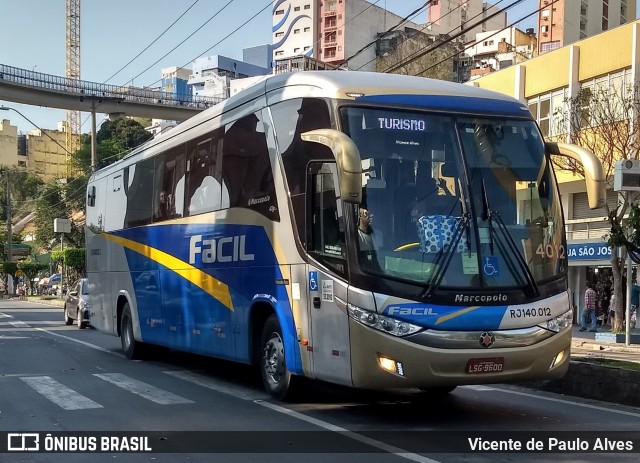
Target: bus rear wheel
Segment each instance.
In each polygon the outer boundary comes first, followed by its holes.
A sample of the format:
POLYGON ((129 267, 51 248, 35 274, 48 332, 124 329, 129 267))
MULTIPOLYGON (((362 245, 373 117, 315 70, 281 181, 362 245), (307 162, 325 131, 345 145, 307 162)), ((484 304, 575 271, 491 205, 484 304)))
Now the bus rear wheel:
POLYGON ((126 357, 133 360, 142 358, 142 354, 143 346, 141 342, 135 340, 133 330, 133 324, 130 307, 128 303, 125 303, 122 313, 120 323, 121 343, 123 351, 126 357))
POLYGON ((286 367, 284 343, 282 337, 282 331, 276 315, 272 313, 266 321, 262 332, 260 368, 264 386, 267 392, 276 399, 283 400, 291 397, 293 388, 293 379, 291 374, 286 367))

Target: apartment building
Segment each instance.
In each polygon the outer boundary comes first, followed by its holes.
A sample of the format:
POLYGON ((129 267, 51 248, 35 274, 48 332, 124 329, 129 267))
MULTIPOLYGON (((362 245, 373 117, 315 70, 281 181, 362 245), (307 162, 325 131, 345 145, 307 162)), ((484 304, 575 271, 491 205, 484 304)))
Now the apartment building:
POLYGON ((538 45, 539 53, 543 54, 573 43, 577 41, 617 27, 634 20, 636 16, 636 0, 539 0, 538 27, 538 45))

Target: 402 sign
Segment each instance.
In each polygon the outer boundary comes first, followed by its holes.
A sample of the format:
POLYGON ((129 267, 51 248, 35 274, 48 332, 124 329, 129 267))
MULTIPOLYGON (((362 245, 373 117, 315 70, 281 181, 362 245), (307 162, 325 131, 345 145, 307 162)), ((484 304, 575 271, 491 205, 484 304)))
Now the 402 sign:
POLYGON ((609 260, 611 257, 611 248, 605 243, 598 243, 568 244, 568 258, 571 260, 587 260, 604 259, 609 260))

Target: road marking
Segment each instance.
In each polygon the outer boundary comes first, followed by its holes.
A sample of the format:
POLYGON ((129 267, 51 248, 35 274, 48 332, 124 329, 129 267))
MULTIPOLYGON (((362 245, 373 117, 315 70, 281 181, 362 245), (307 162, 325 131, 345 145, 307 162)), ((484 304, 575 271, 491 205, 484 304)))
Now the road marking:
POLYGON ((508 389, 496 388, 495 390, 511 394, 553 402, 582 407, 605 412, 618 414, 640 418, 640 413, 630 412, 622 410, 618 410, 595 405, 588 404, 550 397, 510 390, 508 389))
POLYGON ((266 397, 266 394, 248 394, 242 391, 240 387, 230 382, 225 382, 223 385, 221 380, 217 379, 212 379, 200 374, 188 371, 165 371, 164 373, 179 379, 187 381, 206 388, 210 389, 245 400, 257 400, 266 397))
POLYGON ((14 317, 5 313, 1 313, 0 311, 0 318, 12 318, 14 317))
POLYGON ((65 410, 73 410, 88 409, 103 408, 101 405, 47 376, 37 376, 33 377, 24 377, 20 379, 36 391, 65 410))
MULTIPOLYGON (((62 322, 59 320, 55 320, 45 321, 39 320, 37 321, 29 321, 27 326, 34 325, 60 325, 62 322)), ((1 323, 0 321, 0 326, 6 326, 13 325, 18 322, 6 321, 2 321, 1 323)))
POLYGON ((10 325, 16 328, 32 328, 28 324, 22 321, 16 320, 17 321, 13 321, 9 322, 10 325))
POLYGON ((496 390, 496 389, 491 387, 480 385, 468 385, 464 386, 460 386, 461 388, 474 390, 477 391, 489 391, 496 390))
POLYGON ((253 402, 277 412, 285 414, 292 417, 309 423, 330 431, 342 434, 346 437, 395 455, 396 456, 420 463, 440 463, 439 461, 428 458, 385 443, 356 433, 347 429, 303 414, 272 403, 259 400, 253 402))
MULTIPOLYGON (((35 330, 47 333, 53 336, 59 337, 69 341, 75 342, 86 346, 99 351, 110 354, 120 357, 124 358, 125 357, 122 353, 112 351, 96 345, 82 340, 77 339, 57 333, 50 330, 52 329, 35 328, 35 330)), ((70 327, 64 327, 67 328, 72 328, 70 327)))
POLYGON ((62 307, 55 309, 28 308, 19 309, 15 308, 7 309, 2 309, 3 314, 4 313, 37 313, 35 312, 41 313, 43 312, 58 313, 62 312, 62 307))
POLYGON ((193 403, 193 401, 158 388, 149 384, 134 379, 119 373, 109 373, 107 374, 93 374, 97 377, 113 384, 123 389, 143 397, 149 400, 162 405, 181 404, 193 403))

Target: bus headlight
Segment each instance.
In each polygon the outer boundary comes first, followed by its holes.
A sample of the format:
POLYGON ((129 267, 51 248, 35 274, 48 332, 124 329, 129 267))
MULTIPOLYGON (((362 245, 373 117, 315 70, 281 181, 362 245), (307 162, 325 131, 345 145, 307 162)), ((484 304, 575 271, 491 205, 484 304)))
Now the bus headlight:
POLYGON ((571 309, 566 312, 556 317, 545 322, 536 325, 541 327, 557 333, 558 332, 562 331, 571 325, 573 321, 573 313, 571 309))
POLYGON ((405 336, 418 332, 422 329, 420 326, 415 325, 388 317, 380 315, 370 311, 348 304, 348 311, 349 317, 365 325, 378 330, 398 337, 405 336))

